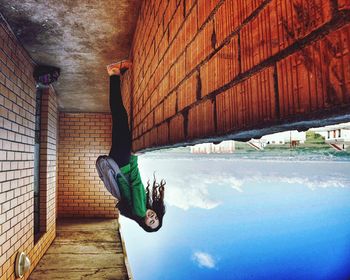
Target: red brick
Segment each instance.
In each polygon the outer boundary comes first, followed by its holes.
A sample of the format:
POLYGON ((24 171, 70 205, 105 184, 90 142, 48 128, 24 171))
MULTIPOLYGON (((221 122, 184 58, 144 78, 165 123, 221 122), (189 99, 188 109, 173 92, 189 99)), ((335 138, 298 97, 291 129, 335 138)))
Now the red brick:
POLYGON ((159 104, 164 98, 164 97, 168 95, 169 89, 169 74, 167 74, 162 80, 159 85, 158 90, 159 88, 159 94, 157 104, 159 104))
POLYGON ((145 147, 150 147, 150 132, 148 132, 143 135, 144 143, 145 147))
MULTIPOLYGON (((163 38, 164 34, 164 32, 163 25, 159 25, 159 26, 155 35, 155 39, 154 37, 155 43, 155 48, 158 49, 160 43, 162 38, 163 38)), ((159 56, 159 54, 156 55, 159 56)))
POLYGON ((169 140, 168 133, 168 123, 166 122, 162 124, 157 128, 157 145, 161 146, 162 145, 168 144, 169 140))
POLYGON ((277 10, 279 45, 279 49, 281 50, 297 40, 304 37, 314 30, 321 26, 330 20, 332 16, 332 12, 331 1, 317 0, 302 1, 302 0, 275 0, 269 5, 274 5, 274 9, 277 10))
MULTIPOLYGON (((134 128, 137 136, 137 145, 146 147, 164 144, 157 135, 159 127, 155 130, 155 125, 163 124, 165 119, 169 121, 170 137, 173 142, 172 127, 177 121, 183 133, 184 125, 181 114, 172 118, 177 113, 182 113, 185 108, 189 110, 189 116, 193 122, 196 110, 200 110, 200 99, 210 93, 214 93, 242 74, 242 81, 216 97, 217 119, 224 119, 222 124, 218 121, 219 132, 229 131, 264 125, 277 118, 275 110, 277 97, 287 98, 287 109, 280 107, 281 115, 287 113, 287 118, 311 109, 311 112, 348 104, 348 56, 344 47, 347 43, 347 32, 332 31, 340 27, 333 26, 329 29, 330 33, 316 43, 309 42, 306 48, 279 61, 276 74, 273 68, 262 69, 248 78, 246 71, 259 64, 322 26, 331 19, 333 1, 273 0, 269 1, 259 0, 191 1, 173 0, 167 1, 153 0, 143 6, 139 22, 135 34, 133 49, 134 64, 132 78, 134 86, 133 93, 134 128), (307 61, 303 52, 308 51, 312 45, 312 62, 307 61), (225 104, 235 97, 238 108, 225 104), (300 103, 290 102, 290 97, 303 99, 300 103), (223 48, 208 61, 215 48, 223 48), (229 35, 231 42, 223 47, 222 44, 229 35), (326 66, 316 65, 322 56, 326 66), (319 84, 326 88, 319 96, 319 84), (238 38, 241 52, 238 57, 238 38), (296 113, 288 113, 291 107, 296 113), (303 53, 302 59, 296 54, 303 53), (234 119, 227 116, 238 115, 234 119), (147 131, 149 136, 141 136, 147 131), (322 103, 321 97, 328 102, 322 103), (191 71, 193 75, 186 77, 191 71), (278 84, 273 78, 278 78, 278 84), (275 93, 277 85, 279 92, 275 93), (312 96, 308 92, 315 92, 312 96), (169 46, 169 37, 172 42, 169 46), (316 71, 317 67, 322 70, 316 71)), ((337 0, 340 9, 347 9, 347 1, 337 0)), ((26 73, 25 80, 26 84, 31 73, 26 73)), ((176 140, 185 141, 183 135, 176 140)), ((200 137, 208 137, 204 132, 200 137)))
MULTIPOLYGON (((142 136, 145 131, 145 128, 144 123, 145 121, 141 123, 140 124, 137 128, 137 136, 135 138, 142 136)), ((144 120, 146 120, 145 118, 144 120)))
POLYGON ((163 0, 160 0, 160 4, 159 9, 157 13, 157 16, 158 24, 163 23, 164 15, 168 2, 163 0))
POLYGON ((195 4, 196 2, 196 0, 186 0, 185 2, 184 0, 185 8, 186 16, 187 16, 192 8, 195 4))
POLYGON ((183 29, 181 29, 181 30, 178 34, 172 44, 173 49, 172 52, 172 61, 174 61, 178 58, 180 54, 184 53, 185 47, 186 47, 185 42, 185 33, 183 29))
POLYGON ((108 154, 111 143, 111 118, 109 114, 67 114, 60 114, 60 133, 59 152, 58 156, 60 169, 59 172, 67 173, 69 179, 59 178, 58 211, 59 215, 76 215, 77 213, 70 209, 74 209, 74 204, 79 204, 80 215, 87 216, 94 212, 100 212, 100 215, 115 217, 116 213, 111 212, 107 209, 113 209, 114 201, 113 197, 106 193, 103 184, 100 180, 96 180, 96 171, 94 166, 96 158, 101 154, 108 154), (97 194, 109 201, 111 205, 102 210, 96 206, 95 198, 97 194), (71 185, 74 185, 73 195, 74 199, 64 196, 63 192, 72 191, 71 185), (95 192, 91 193, 84 189, 87 181, 89 185, 95 192), (81 166, 81 168, 70 169, 73 164, 76 166, 81 166), (68 207, 61 206, 64 202, 68 207), (73 121, 74 126, 70 125, 73 121))
POLYGON ((166 30, 166 27, 170 22, 177 8, 177 0, 170 0, 167 2, 169 2, 167 7, 165 11, 164 18, 164 27, 166 30))
POLYGON ((308 47, 288 57, 277 63, 278 74, 279 96, 281 117, 286 117, 301 113, 308 113, 331 107, 337 107, 350 103, 350 67, 348 61, 350 61, 349 47, 350 45, 350 26, 348 25, 337 31, 314 43, 308 47))
POLYGON ((216 98, 217 124, 218 133, 227 133, 255 125, 276 119, 275 104, 275 100, 273 76, 273 68, 268 68, 261 72, 260 72, 236 85, 225 92, 219 94, 216 98))
POLYGON ((274 0, 262 10, 257 17, 244 26, 241 32, 242 71, 245 71, 249 69, 259 63, 263 60, 277 53, 278 49, 278 38, 277 19, 275 5, 275 0, 274 0))
POLYGON ((193 9, 186 19, 183 29, 185 33, 185 45, 187 46, 197 33, 198 29, 197 18, 198 12, 197 14, 197 9, 193 9))
POLYGON ((153 17, 150 23, 150 32, 149 36, 153 41, 153 39, 155 36, 155 34, 159 25, 158 21, 157 21, 156 17, 153 17))
POLYGON ((169 74, 169 87, 170 91, 175 87, 177 86, 180 81, 184 78, 185 74, 185 54, 183 54, 172 67, 169 74))
POLYGON ((166 119, 175 115, 176 111, 176 96, 177 96, 176 92, 174 92, 168 96, 164 101, 164 119, 166 119))
POLYGON ((157 87, 161 79, 161 64, 157 65, 157 66, 153 75, 155 87, 156 85, 157 87))
MULTIPOLYGON (((155 81, 155 77, 154 73, 153 73, 150 79, 149 84, 148 83, 149 90, 151 93, 155 91, 153 90, 155 90, 157 85, 156 85, 155 81)), ((154 67, 154 72, 156 69, 156 67, 154 67)), ((146 100, 145 98, 144 100, 146 100)))
POLYGON ((194 107, 189 110, 188 119, 188 139, 194 139, 199 138, 204 136, 202 135, 209 136, 214 135, 215 131, 214 118, 214 108, 213 103, 210 99, 200 103, 194 107))
POLYGON ((145 60, 144 67, 146 70, 147 71, 150 65, 151 60, 153 59, 154 53, 154 42, 153 38, 155 37, 150 37, 150 38, 147 42, 145 46, 146 58, 145 60))
POLYGON ((7 28, 3 25, 1 25, 0 28, 0 36, 1 40, 5 40, 4 41, 6 40, 6 44, 7 44, 7 40, 9 40, 9 37, 8 33, 7 28), (4 29, 6 28, 6 30, 4 29))
MULTIPOLYGON (((146 130, 147 132, 148 126, 148 117, 147 115, 142 119, 141 120, 141 121, 139 125, 138 130, 139 130, 137 134, 139 135, 137 136, 139 136, 143 135, 146 130)), ((148 113, 147 111, 146 114, 148 113)))
POLYGON ((156 125, 163 121, 164 119, 164 103, 162 103, 158 105, 155 109, 155 123, 156 125))
POLYGON ((257 9, 263 2, 263 0, 226 0, 219 8, 215 16, 215 30, 217 41, 217 45, 219 46, 225 38, 233 32, 237 28, 241 25, 243 21, 257 9))
POLYGON ((1 190, 3 193, 0 197, 4 214, 0 216, 1 231, 7 233, 0 236, 1 265, 0 274, 0 279, 14 279, 14 275, 12 265, 14 261, 13 252, 25 247, 30 255, 36 254, 37 258, 31 258, 34 268, 55 237, 52 230, 56 225, 50 222, 55 220, 55 200, 51 199, 48 194, 55 195, 56 185, 56 164, 57 114, 58 110, 56 96, 53 90, 45 90, 42 100, 41 125, 41 146, 40 150, 41 158, 40 165, 41 169, 40 178, 41 217, 40 221, 43 232, 40 242, 47 245, 41 247, 36 244, 29 246, 29 240, 33 240, 32 229, 32 215, 33 200, 29 200, 28 192, 33 181, 34 151, 33 146, 34 142, 35 106, 35 84, 32 77, 33 67, 31 60, 27 55, 23 56, 24 50, 5 23, 0 21, 0 66, 1 70, 0 81, 0 87, 1 115, 9 119, 0 118, 0 126, 8 131, 1 133, 2 139, 0 146, 1 160, 8 159, 1 164, 0 181, 3 181, 1 190), (19 71, 18 66, 19 62, 24 71, 19 71))
MULTIPOLYGON (((181 40, 179 40, 180 38, 181 37, 177 36, 174 42, 169 47, 169 48, 164 57, 164 62, 165 72, 167 72, 172 66, 176 60, 180 53, 184 48, 183 43, 185 43, 181 40)), ((180 35, 184 35, 182 34, 180 33, 180 35)))
POLYGON ((149 133, 149 135, 150 147, 155 146, 157 146, 158 140, 158 136, 157 134, 158 130, 157 132, 157 127, 153 127, 149 133))
POLYGON ((239 21, 242 23, 260 6, 266 1, 262 0, 239 0, 237 4, 237 6, 239 21))
POLYGON ((215 25, 215 31, 217 43, 217 46, 221 44, 221 43, 232 31, 238 27, 241 23, 238 16, 239 11, 237 8, 237 1, 233 0, 226 0, 219 8, 216 14, 215 15, 214 21, 215 25))
POLYGON ((173 40, 179 29, 184 20, 184 7, 183 5, 179 5, 172 20, 171 21, 169 27, 169 38, 170 42, 173 40))
POLYGON ((207 19, 219 1, 217 0, 199 0, 197 1, 198 13, 198 25, 200 28, 207 19))
POLYGON ((242 57, 242 70, 244 71, 258 64, 262 61, 282 50, 299 39, 305 36, 331 19, 331 6, 329 1, 315 0, 305 2, 298 0, 293 0, 292 3, 288 0, 272 0, 259 14, 259 15, 246 25, 242 30, 241 35, 242 57))
POLYGON ((338 0, 338 8, 341 10, 350 9, 350 1, 348 0, 338 0))
POLYGON ((172 143, 178 143, 184 140, 184 120, 183 115, 178 115, 173 118, 170 121, 169 127, 170 139, 169 141, 172 143))
POLYGON ((139 151, 144 148, 144 142, 143 144, 144 137, 140 137, 139 139, 135 139, 132 143, 132 150, 135 151, 139 151))
POLYGON ((178 106, 178 111, 180 111, 184 108, 193 103, 197 100, 197 92, 198 78, 198 74, 194 73, 186 80, 182 83, 178 89, 178 94, 177 98, 178 98, 177 102, 178 106))
POLYGON ((150 99, 148 99, 145 104, 144 107, 146 113, 150 112, 151 110, 151 108, 150 99))
POLYGON ((169 31, 167 30, 166 29, 164 36, 163 36, 159 45, 158 52, 159 59, 162 60, 160 59, 164 56, 165 52, 167 49, 169 45, 167 33, 165 33, 169 31))
POLYGON ((190 44, 186 50, 186 70, 188 74, 194 67, 195 67, 213 51, 212 41, 213 29, 213 22, 211 21, 206 25, 204 29, 199 32, 195 38, 195 40, 190 44))
POLYGON ((0 59, 2 62, 4 66, 6 64, 7 56, 1 49, 0 51, 0 59))
POLYGON ((158 92, 158 89, 154 91, 150 98, 150 107, 151 105, 150 109, 152 110, 159 104, 158 100, 159 100, 158 94, 159 96, 158 92))
MULTIPOLYGON (((304 113, 309 110, 308 106, 309 98, 304 99, 309 95, 313 96, 316 99, 311 103, 315 103, 316 107, 324 105, 324 89, 322 89, 323 85, 318 82, 314 88, 315 92, 311 95, 308 82, 309 77, 303 61, 301 53, 297 53, 284 59, 277 64, 278 74, 279 96, 281 117, 285 117, 297 113, 304 113)), ((314 57, 315 62, 320 58, 314 57)), ((310 50, 306 48, 305 52, 309 52, 310 50)), ((315 105, 309 104, 313 107, 315 105)))
POLYGON ((154 11, 155 15, 158 15, 159 13, 159 8, 162 1, 160 0, 155 0, 154 3, 154 11))
POLYGON ((132 134, 132 140, 136 139, 137 138, 141 135, 140 131, 141 129, 139 123, 137 125, 136 122, 134 122, 134 124, 132 134))
POLYGON ((154 121, 154 112, 152 112, 154 111, 150 112, 146 118, 146 122, 147 126, 145 130, 143 131, 146 131, 150 129, 154 126, 155 122, 154 121))
POLYGON ((214 56, 205 64, 201 67, 200 72, 202 88, 201 93, 202 97, 219 88, 232 80, 239 72, 238 49, 238 41, 237 36, 232 38, 230 43, 224 47, 214 56))

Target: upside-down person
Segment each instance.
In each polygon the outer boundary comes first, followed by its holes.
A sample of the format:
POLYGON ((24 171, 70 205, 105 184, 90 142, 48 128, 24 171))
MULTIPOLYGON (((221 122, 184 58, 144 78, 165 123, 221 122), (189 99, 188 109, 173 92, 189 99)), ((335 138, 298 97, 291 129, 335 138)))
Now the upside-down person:
POLYGON ((137 222, 145 231, 150 232, 158 231, 161 228, 165 212, 164 197, 164 188, 165 182, 163 179, 158 185, 155 176, 151 191, 149 182, 148 180, 146 191, 143 185, 138 167, 137 156, 131 152, 131 135, 128 123, 128 116, 122 100, 120 85, 120 77, 125 71, 131 67, 132 63, 126 59, 121 61, 107 66, 107 71, 110 77, 110 95, 109 100, 112 117, 112 145, 110 150, 109 157, 101 156, 97 159, 96 166, 98 166, 99 159, 107 158, 109 162, 112 162, 112 166, 116 166, 115 170, 109 171, 113 173, 112 179, 108 179, 98 167, 99 174, 104 183, 111 193, 118 192, 118 201, 117 206, 121 214, 137 222), (109 185, 113 179, 116 179, 117 186, 114 192, 109 185))

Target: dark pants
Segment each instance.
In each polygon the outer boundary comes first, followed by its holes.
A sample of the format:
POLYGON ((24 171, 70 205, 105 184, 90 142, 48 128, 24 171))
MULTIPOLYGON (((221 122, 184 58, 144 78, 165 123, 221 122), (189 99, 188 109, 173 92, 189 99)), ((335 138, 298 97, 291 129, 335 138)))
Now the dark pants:
POLYGON ((131 135, 128 123, 128 116, 125 108, 122 101, 120 85, 120 77, 115 75, 110 76, 110 97, 109 99, 113 125, 112 128, 112 146, 109 155, 115 160, 119 167, 124 166, 129 163, 130 159, 131 151, 131 135))

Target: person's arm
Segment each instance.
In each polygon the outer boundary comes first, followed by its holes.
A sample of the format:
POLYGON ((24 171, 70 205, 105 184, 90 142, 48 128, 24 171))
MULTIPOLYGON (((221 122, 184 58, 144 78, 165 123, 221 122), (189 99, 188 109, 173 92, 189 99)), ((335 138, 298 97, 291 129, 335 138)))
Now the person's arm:
MULTIPOLYGON (((118 175, 118 185, 120 189, 121 195, 123 200, 125 200, 128 204, 132 205, 132 195, 131 190, 129 186, 128 182, 126 182, 124 178, 120 175, 118 175)), ((120 169, 123 174, 123 175, 127 175, 130 171, 130 164, 127 165, 121 168, 120 169)))
POLYGON ((140 173, 138 168, 137 157, 132 155, 131 158, 130 162, 131 174, 131 188, 132 196, 133 214, 136 215, 141 218, 145 216, 146 212, 146 193, 141 178, 140 173))

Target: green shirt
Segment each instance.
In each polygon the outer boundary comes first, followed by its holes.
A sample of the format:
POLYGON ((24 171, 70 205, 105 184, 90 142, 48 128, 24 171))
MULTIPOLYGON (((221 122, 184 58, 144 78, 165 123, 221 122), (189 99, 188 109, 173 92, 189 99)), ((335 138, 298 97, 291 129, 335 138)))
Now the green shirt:
POLYGON ((121 171, 124 175, 129 181, 130 185, 126 182, 124 178, 118 175, 118 181, 120 189, 122 199, 125 199, 129 205, 130 209, 132 209, 132 214, 142 218, 146 216, 146 195, 144 186, 141 179, 140 173, 138 167, 137 159, 138 159, 136 155, 131 155, 130 160, 128 164, 120 168, 121 171))

